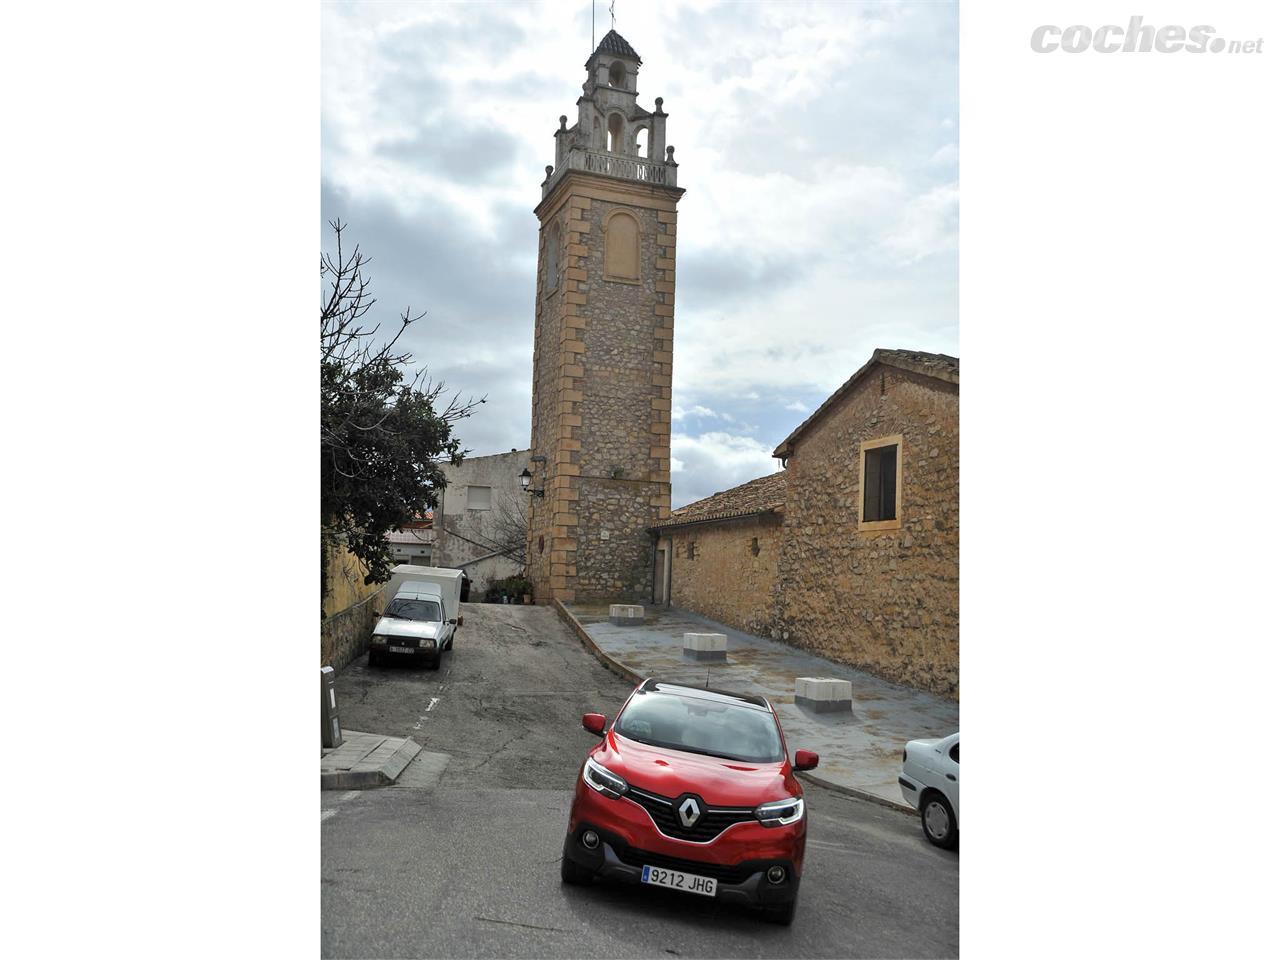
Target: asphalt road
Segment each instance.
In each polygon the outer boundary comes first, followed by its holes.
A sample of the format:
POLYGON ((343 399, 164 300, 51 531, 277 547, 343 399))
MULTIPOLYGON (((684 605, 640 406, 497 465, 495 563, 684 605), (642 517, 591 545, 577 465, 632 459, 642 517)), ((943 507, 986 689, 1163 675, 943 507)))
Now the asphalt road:
POLYGON ((777 928, 744 909, 673 892, 600 884, 589 888, 561 887, 558 867, 574 777, 592 738, 579 726, 582 712, 615 713, 631 687, 591 658, 549 608, 465 604, 465 624, 438 672, 416 667, 369 668, 361 659, 337 678, 341 718, 347 728, 416 738, 425 748, 395 786, 372 791, 322 792, 322 950, 325 957, 952 957, 958 955, 958 855, 929 846, 914 818, 814 786, 805 787, 811 827, 800 905, 792 928, 777 928))

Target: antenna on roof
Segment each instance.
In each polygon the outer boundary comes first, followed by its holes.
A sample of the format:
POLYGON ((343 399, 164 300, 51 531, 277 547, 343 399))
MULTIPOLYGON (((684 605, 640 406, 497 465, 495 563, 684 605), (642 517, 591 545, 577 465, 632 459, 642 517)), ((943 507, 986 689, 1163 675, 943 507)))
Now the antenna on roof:
POLYGON ((592 0, 591 5, 592 11, 591 15, 592 29, 592 51, 594 52, 596 44, 595 41, 595 0, 592 0))
POLYGON ((708 667, 707 676, 706 680, 704 684, 704 689, 709 689, 710 667, 708 667))

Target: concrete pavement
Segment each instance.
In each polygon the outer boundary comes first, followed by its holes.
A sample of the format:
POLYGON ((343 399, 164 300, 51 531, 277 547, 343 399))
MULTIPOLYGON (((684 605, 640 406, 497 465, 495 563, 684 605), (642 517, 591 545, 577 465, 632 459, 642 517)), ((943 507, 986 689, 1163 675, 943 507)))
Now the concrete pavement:
POLYGON ((826 660, 786 644, 746 634, 687 611, 647 607, 644 626, 616 626, 610 623, 607 606, 575 604, 566 607, 603 654, 642 677, 650 677, 766 695, 777 709, 790 749, 810 749, 820 754, 821 764, 809 778, 907 811, 897 783, 904 743, 912 739, 946 736, 959 729, 959 703, 890 683, 864 672, 826 660), (796 677, 834 677, 852 682, 852 712, 822 713, 795 704, 796 677), (723 633, 729 638, 726 661, 693 661, 683 656, 682 639, 684 633, 723 633))
POLYGON ((394 783, 396 779, 421 750, 421 746, 412 739, 391 737, 348 730, 343 730, 343 743, 334 748, 322 748, 321 763, 321 790, 360 789, 384 786, 394 783))
POLYGON ((361 659, 339 673, 336 692, 344 722, 415 739, 425 747, 390 788, 322 794, 322 954, 337 957, 419 956, 484 957, 952 957, 958 954, 958 856, 928 845, 915 821, 890 810, 814 786, 805 788, 810 822, 803 892, 794 926, 775 927, 746 910, 669 891, 600 883, 589 887, 561 887, 558 868, 573 786, 584 755, 595 740, 579 726, 584 712, 616 713, 633 686, 595 661, 551 608, 466 604, 465 626, 437 672, 409 665, 370 669, 361 659))

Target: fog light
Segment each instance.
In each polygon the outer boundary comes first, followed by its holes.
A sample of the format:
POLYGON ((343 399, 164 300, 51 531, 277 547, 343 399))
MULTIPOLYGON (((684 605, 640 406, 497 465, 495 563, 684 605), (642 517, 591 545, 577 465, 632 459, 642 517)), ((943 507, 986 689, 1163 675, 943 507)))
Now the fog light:
POLYGON ((582 845, 588 849, 595 849, 599 843, 599 837, 593 830, 587 830, 582 834, 581 839, 582 845))
POLYGON ((767 872, 767 878, 771 884, 778 884, 782 883, 786 876, 786 871, 782 866, 776 865, 769 868, 767 872))

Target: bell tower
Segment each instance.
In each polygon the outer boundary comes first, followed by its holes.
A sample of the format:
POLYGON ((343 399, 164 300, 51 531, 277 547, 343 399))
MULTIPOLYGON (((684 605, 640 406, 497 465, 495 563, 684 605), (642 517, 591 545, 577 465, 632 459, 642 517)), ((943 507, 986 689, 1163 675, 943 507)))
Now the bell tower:
POLYGON ((640 57, 622 36, 610 29, 589 59, 574 125, 563 115, 555 135, 555 166, 547 166, 541 201, 534 211, 540 223, 535 321, 528 568, 537 601, 649 601, 654 562, 648 529, 670 513, 670 429, 677 203, 681 197, 673 148, 666 146, 666 114, 658 97, 651 112, 636 100, 640 57))

